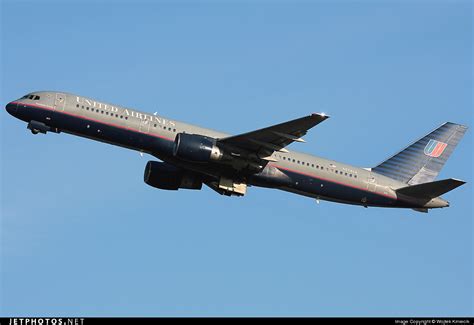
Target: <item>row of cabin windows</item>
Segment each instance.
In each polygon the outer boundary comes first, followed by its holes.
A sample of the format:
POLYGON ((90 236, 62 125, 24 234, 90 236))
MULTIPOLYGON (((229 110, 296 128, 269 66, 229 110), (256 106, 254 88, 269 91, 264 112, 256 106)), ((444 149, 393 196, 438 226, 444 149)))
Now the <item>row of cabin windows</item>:
POLYGON ((39 100, 40 98, 40 96, 36 95, 26 95, 21 98, 22 99, 26 99, 35 100, 39 100))
POLYGON ((335 173, 341 175, 349 177, 352 177, 357 178, 357 175, 355 174, 345 172, 336 170, 334 170, 335 173))
POLYGON ((153 127, 157 128, 155 127, 163 128, 163 130, 167 130, 169 131, 176 132, 176 129, 174 128, 163 126, 159 124, 154 124, 153 127))
MULTIPOLYGON (((111 112, 101 110, 92 108, 85 106, 77 104, 76 106, 77 108, 81 107, 81 109, 89 110, 93 112, 95 111, 95 112, 107 115, 114 116, 121 119, 126 118, 124 119, 128 120, 128 116, 126 116, 115 114, 111 112)), ((163 126, 156 124, 154 124, 155 129, 157 126, 169 131, 176 132, 176 130, 174 127, 173 129, 170 127, 167 128, 163 126)))
POLYGON ((95 112, 103 114, 112 116, 113 118, 114 116, 117 118, 124 119, 128 120, 128 116, 118 115, 120 114, 115 114, 111 112, 100 110, 96 108, 91 108, 86 106, 86 107, 82 105, 83 106, 81 106, 78 104, 77 103, 76 107, 82 107, 80 108, 82 109, 89 110, 93 112, 95 111, 95 112))
MULTIPOLYGON (((303 165, 314 168, 324 170, 324 167, 319 165, 294 159, 292 159, 282 156, 283 160, 287 160, 287 161, 299 164, 305 166, 303 165)), ((332 168, 326 167, 327 172, 328 171, 330 170, 335 172, 336 174, 345 176, 357 178, 357 175, 355 174, 350 173, 337 170, 336 170, 332 168)))

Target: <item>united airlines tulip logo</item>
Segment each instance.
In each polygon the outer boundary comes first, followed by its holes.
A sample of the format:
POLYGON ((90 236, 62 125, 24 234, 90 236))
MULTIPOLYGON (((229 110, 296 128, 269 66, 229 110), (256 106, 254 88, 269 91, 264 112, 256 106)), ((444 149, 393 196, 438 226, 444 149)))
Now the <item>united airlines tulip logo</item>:
POLYGON ((425 146, 424 151, 425 155, 436 158, 440 156, 444 151, 447 146, 447 144, 442 142, 431 139, 430 139, 427 145, 425 146))

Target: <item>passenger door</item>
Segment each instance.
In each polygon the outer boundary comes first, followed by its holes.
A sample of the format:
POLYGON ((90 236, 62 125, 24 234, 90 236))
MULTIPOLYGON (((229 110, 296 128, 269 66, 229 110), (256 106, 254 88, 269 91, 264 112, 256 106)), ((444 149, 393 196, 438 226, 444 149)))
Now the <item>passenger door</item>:
POLYGON ((58 111, 64 111, 66 102, 66 95, 61 93, 56 93, 54 104, 54 109, 58 111))

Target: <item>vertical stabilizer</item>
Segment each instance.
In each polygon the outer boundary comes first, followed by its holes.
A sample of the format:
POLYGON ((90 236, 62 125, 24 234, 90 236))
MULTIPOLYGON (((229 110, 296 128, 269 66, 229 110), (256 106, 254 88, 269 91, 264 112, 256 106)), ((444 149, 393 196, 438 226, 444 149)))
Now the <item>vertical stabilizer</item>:
POLYGON ((435 130, 385 161, 372 169, 372 171, 411 185, 430 182, 434 180, 461 139, 468 128, 462 125, 446 122, 435 130))

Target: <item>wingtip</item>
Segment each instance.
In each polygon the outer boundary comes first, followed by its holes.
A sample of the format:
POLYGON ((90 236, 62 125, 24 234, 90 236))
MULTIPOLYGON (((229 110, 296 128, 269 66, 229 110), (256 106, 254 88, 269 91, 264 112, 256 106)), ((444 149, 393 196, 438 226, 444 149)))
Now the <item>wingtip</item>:
POLYGON ((460 184, 461 185, 468 183, 466 181, 454 178, 452 178, 450 179, 460 184))
POLYGON ((329 118, 330 116, 323 112, 319 113, 314 112, 310 115, 316 117, 321 117, 325 119, 329 118))

